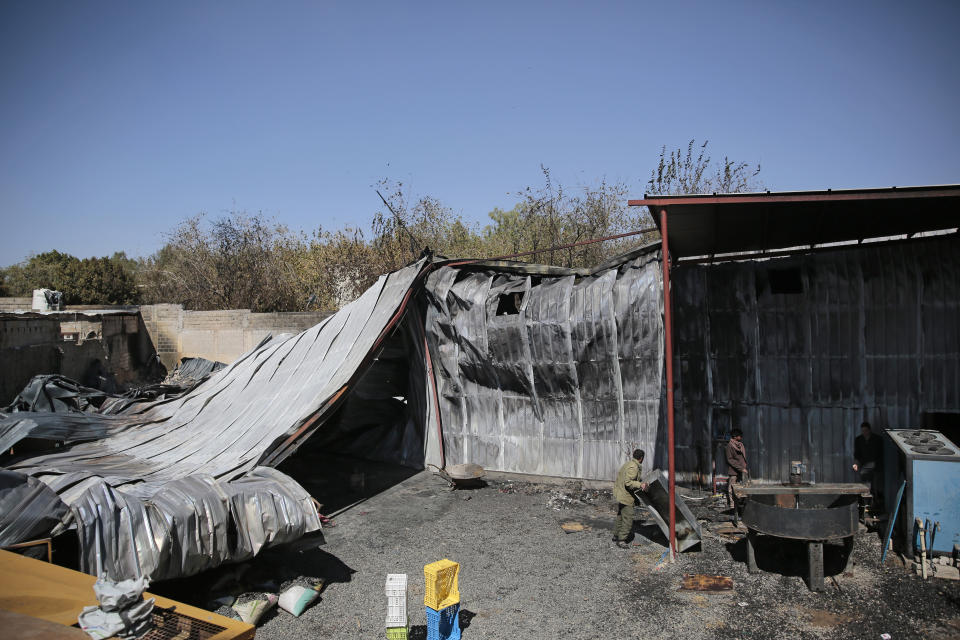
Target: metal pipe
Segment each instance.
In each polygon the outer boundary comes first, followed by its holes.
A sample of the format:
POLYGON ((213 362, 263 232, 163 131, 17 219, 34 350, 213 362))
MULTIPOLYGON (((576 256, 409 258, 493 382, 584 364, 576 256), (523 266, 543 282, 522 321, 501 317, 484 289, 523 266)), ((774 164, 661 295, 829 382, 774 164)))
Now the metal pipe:
POLYGON ((459 266, 481 262, 509 259, 579 247, 622 238, 656 232, 659 230, 655 227, 651 227, 634 231, 571 243, 542 249, 485 258, 480 258, 456 261, 447 263, 446 266, 459 266))
POLYGON ((664 318, 665 330, 665 367, 667 400, 668 446, 668 476, 670 551, 672 560, 675 556, 677 547, 676 536, 675 489, 675 466, 673 360, 672 327, 670 285, 670 268, 667 223, 667 212, 665 208, 660 210, 662 250, 664 318))

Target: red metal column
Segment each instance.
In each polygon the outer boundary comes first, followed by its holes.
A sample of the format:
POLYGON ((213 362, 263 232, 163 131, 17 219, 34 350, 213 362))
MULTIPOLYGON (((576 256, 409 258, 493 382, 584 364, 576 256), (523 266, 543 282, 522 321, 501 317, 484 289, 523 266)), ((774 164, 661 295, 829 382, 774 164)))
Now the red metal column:
POLYGON ((667 214, 666 209, 660 210, 662 245, 663 288, 665 336, 665 360, 667 420, 668 430, 668 475, 670 550, 672 560, 677 549, 676 536, 675 489, 675 449, 674 428, 673 347, 670 284, 670 265, 668 241, 667 214))

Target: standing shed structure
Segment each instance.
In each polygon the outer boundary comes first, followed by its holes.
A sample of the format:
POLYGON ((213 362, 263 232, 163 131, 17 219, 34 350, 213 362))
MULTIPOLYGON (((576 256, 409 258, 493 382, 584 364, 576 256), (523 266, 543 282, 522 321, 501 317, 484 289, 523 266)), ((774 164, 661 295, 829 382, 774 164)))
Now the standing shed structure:
POLYGON ((787 480, 789 459, 805 459, 823 481, 846 481, 856 426, 866 418, 880 427, 918 425, 924 413, 960 412, 960 255, 956 232, 960 222, 960 186, 778 193, 658 196, 629 201, 632 206, 648 206, 658 223, 669 258, 673 319, 665 331, 675 347, 666 354, 668 368, 674 366, 677 472, 684 474, 710 473, 714 441, 735 426, 744 430, 754 476, 769 480, 787 480))
POLYGON ((789 460, 804 459, 820 481, 849 481, 853 438, 861 420, 871 420, 877 428, 918 425, 926 414, 960 413, 960 245, 956 231, 960 223, 960 185, 806 192, 656 196, 628 202, 632 206, 647 206, 661 230, 664 260, 666 418, 671 494, 677 473, 703 477, 713 470, 720 442, 737 426, 744 431, 753 477, 775 481, 787 480, 789 460))

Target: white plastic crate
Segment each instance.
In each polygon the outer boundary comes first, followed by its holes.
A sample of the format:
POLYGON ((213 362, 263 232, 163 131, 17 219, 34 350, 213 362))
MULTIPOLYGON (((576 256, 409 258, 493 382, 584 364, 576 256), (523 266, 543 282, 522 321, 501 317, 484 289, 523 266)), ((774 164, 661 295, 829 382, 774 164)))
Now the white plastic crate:
POLYGON ((407 591, 407 574, 387 574, 385 589, 388 603, 388 610, 386 620, 386 627, 403 627, 407 625, 407 613, 406 609, 407 591))
POLYGON ((387 574, 386 580, 385 591, 387 596, 399 596, 406 597, 407 583, 407 574, 387 574))
MULTIPOLYGON (((388 627, 398 627, 407 625, 407 618, 406 603, 405 599, 395 598, 401 601, 398 604, 388 603, 388 609, 385 626, 388 627)), ((391 597, 390 600, 396 599, 391 597)))

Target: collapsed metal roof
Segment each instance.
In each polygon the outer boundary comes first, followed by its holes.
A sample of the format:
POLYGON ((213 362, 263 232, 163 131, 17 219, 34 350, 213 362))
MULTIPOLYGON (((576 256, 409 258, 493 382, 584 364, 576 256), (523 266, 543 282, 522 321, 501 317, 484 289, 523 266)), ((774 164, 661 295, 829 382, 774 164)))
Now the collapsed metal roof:
MULTIPOLYGON (((116 580, 142 576, 154 580, 193 574, 223 562, 247 559, 266 546, 292 540, 321 526, 309 494, 291 478, 271 468, 295 451, 336 407, 350 385, 362 373, 404 311, 415 284, 429 262, 425 259, 381 278, 359 298, 319 324, 295 336, 281 336, 265 342, 179 398, 128 405, 117 414, 40 412, 0 414, 0 450, 6 450, 25 438, 56 440, 71 445, 52 453, 26 454, 5 468, 40 479, 68 506, 81 541, 81 570, 116 580)), ((22 485, 8 479, 8 491, 27 495, 35 486, 24 477, 22 485)), ((24 513, 22 517, 34 521, 38 514, 24 513)))

